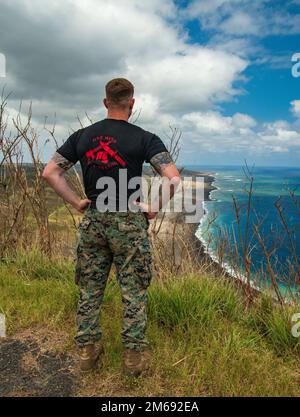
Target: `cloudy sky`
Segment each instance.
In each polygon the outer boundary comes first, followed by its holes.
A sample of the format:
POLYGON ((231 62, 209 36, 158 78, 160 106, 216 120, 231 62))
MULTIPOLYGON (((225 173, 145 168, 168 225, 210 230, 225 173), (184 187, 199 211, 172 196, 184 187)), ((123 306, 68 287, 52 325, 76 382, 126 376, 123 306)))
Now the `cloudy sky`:
MULTIPOLYGON (((198 0, 192 1, 154 0, 53 0, 46 2, 39 0, 0 0, 0 52, 6 56, 6 77, 0 77, 0 87, 12 92, 9 102, 9 112, 14 116, 22 99, 24 113, 32 101, 34 124, 39 128, 42 143, 48 135, 42 129, 46 115, 49 125, 56 119, 58 140, 64 141, 71 131, 78 128, 77 115, 84 121, 86 111, 95 122, 105 116, 102 101, 105 83, 113 77, 122 76, 131 79, 136 88, 136 106, 141 113, 138 124, 166 139, 170 126, 181 128, 182 134, 180 162, 186 164, 243 164, 244 159, 258 165, 283 165, 300 166, 300 79, 292 76, 292 55, 300 51, 300 0, 198 0)), ((54 148, 48 145, 45 154, 45 161, 51 156, 54 148)))

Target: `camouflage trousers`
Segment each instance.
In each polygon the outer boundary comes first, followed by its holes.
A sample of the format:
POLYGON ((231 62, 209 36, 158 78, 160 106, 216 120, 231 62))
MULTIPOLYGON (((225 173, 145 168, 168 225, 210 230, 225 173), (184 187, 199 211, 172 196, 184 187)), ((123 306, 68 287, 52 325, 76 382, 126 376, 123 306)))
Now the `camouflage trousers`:
POLYGON ((123 308, 123 326, 121 336, 126 349, 144 350, 148 345, 145 333, 147 322, 147 289, 150 283, 152 274, 151 267, 151 255, 148 234, 148 221, 143 213, 128 212, 124 213, 101 213, 94 209, 88 209, 79 226, 79 239, 77 249, 76 281, 80 289, 80 295, 77 313, 77 333, 74 339, 80 347, 100 341, 102 334, 99 323, 100 310, 108 277, 112 263, 116 266, 117 280, 121 289, 123 308))

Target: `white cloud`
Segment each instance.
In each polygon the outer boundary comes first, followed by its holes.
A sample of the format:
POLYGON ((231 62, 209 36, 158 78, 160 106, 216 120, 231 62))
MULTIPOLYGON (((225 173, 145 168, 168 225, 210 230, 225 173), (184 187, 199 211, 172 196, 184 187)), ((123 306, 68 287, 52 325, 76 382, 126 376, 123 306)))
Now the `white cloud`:
POLYGON ((244 128, 248 128, 253 127, 256 125, 256 121, 250 116, 246 114, 236 113, 232 118, 234 123, 237 127, 244 128))
MULTIPOLYGON (((281 121, 266 125, 260 125, 248 114, 236 113, 231 116, 223 116, 219 110, 222 102, 234 99, 241 92, 236 89, 236 81, 243 79, 243 74, 249 63, 246 57, 259 49, 248 39, 260 33, 265 14, 258 15, 268 1, 228 0, 199 0, 192 3, 184 13, 180 12, 172 0, 128 0, 116 1, 98 0, 66 1, 54 0, 46 4, 37 0, 2 0, 0 20, 1 31, 0 46, 6 53, 8 60, 7 89, 15 91, 10 103, 14 114, 22 98, 25 106, 32 100, 35 119, 42 127, 45 116, 49 116, 49 122, 53 121, 55 112, 58 132, 61 138, 65 138, 70 129, 78 127, 75 119, 77 114, 84 120, 85 111, 96 121, 106 115, 101 103, 106 82, 116 76, 125 76, 132 80, 136 87, 136 109, 141 111, 139 122, 143 127, 160 134, 171 125, 181 128, 183 135, 182 160, 189 154, 195 157, 204 152, 243 153, 283 152, 300 148, 298 131, 296 127, 281 121), (216 33, 207 46, 189 43, 183 27, 180 23, 179 15, 199 18, 203 28, 216 29, 216 33), (238 36, 241 30, 249 36, 242 38, 238 36), (11 32, 12 22, 14 28, 13 37, 11 32)), ((299 116, 299 99, 291 102, 293 114, 299 116)), ((285 23, 277 19, 276 31, 285 23)), ((273 23, 268 22, 266 29, 273 23)))
POLYGON ((300 13, 295 12, 292 1, 282 2, 274 2, 270 0, 192 0, 188 5, 184 12, 184 16, 189 19, 198 19, 201 29, 207 32, 210 37, 209 44, 221 49, 229 51, 233 51, 240 56, 245 57, 252 58, 255 63, 260 64, 266 63, 275 68, 284 68, 288 66, 287 52, 283 56, 279 54, 278 56, 274 55, 274 51, 270 52, 267 47, 258 42, 264 37, 276 35, 293 35, 300 34, 300 13))
POLYGON ((186 113, 209 110, 217 103, 231 99, 240 93, 234 86, 248 65, 247 61, 233 53, 189 43, 183 28, 178 22, 178 10, 172 0, 148 0, 141 2, 137 0, 108 1, 104 0, 68 0, 64 2, 53 0, 46 6, 37 0, 2 0, 0 20, 1 31, 0 48, 7 51, 9 72, 6 79, 7 89, 14 92, 9 105, 17 110, 21 98, 25 106, 32 101, 35 120, 42 124, 46 115, 52 123, 55 113, 58 129, 74 127, 75 115, 83 117, 86 110, 94 120, 105 114, 101 104, 105 82, 116 76, 125 76, 132 80, 136 87, 136 109, 142 109, 141 119, 149 129, 159 132, 169 124, 177 121, 186 113), (13 37, 11 31, 12 21, 14 28, 13 37), (25 39, 21 43, 16 39, 25 39))
POLYGON ((295 34, 300 33, 300 14, 290 13, 290 1, 285 4, 281 3, 280 8, 270 0, 212 0, 208 2, 207 0, 194 0, 188 4, 185 14, 191 18, 198 18, 203 29, 213 29, 219 32, 235 35, 254 35, 258 37, 275 34, 295 34))
POLYGON ((212 135, 217 135, 225 137, 225 135, 233 133, 234 128, 232 122, 232 117, 225 117, 216 112, 210 111, 211 112, 199 113, 201 112, 194 113, 190 113, 183 116, 182 120, 186 128, 189 130, 188 123, 191 129, 195 128, 199 134, 212 135))
POLYGON ((295 117, 300 118, 300 100, 294 100, 290 102, 291 106, 291 110, 295 117))
POLYGON ((216 101, 224 101, 229 99, 237 93, 233 86, 233 82, 238 78, 247 65, 246 61, 231 54, 202 47, 187 47, 179 54, 169 54, 163 59, 145 63, 141 60, 131 60, 128 64, 128 70, 127 74, 129 78, 134 80, 138 90, 156 96, 159 102, 161 112, 176 112, 183 113, 194 109, 209 108, 216 101))
POLYGON ((286 152, 295 150, 295 151, 299 150, 300 146, 300 131, 295 128, 291 126, 285 121, 278 121, 264 125, 264 131, 258 132, 258 136, 260 140, 260 148, 265 150, 267 152, 286 152))
POLYGON ((220 29, 226 33, 240 36, 245 35, 254 35, 258 34, 260 27, 257 21, 254 17, 243 12, 238 12, 233 14, 220 25, 220 29))
POLYGON ((232 116, 223 116, 220 112, 214 111, 208 111, 206 112, 193 112, 184 115, 177 123, 183 132, 182 149, 182 161, 188 158, 192 158, 195 164, 198 158, 205 159, 204 155, 223 154, 226 160, 226 154, 230 159, 235 155, 253 156, 255 161, 258 156, 268 155, 268 157, 274 153, 300 152, 300 130, 294 125, 289 124, 288 122, 279 120, 272 123, 259 124, 250 116, 246 114, 237 113, 232 116))
POLYGON ((238 113, 232 116, 224 116, 216 111, 209 111, 207 112, 196 112, 184 115, 181 121, 180 126, 184 133, 184 147, 197 148, 199 153, 208 152, 234 153, 243 150, 247 151, 256 133, 251 129, 256 123, 250 116, 238 113))

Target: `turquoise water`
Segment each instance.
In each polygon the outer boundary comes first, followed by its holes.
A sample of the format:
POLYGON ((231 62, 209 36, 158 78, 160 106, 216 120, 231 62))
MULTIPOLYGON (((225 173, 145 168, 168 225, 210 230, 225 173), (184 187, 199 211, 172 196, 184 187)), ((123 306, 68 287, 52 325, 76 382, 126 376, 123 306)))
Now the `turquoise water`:
MULTIPOLYGON (((259 226, 259 234, 263 239, 266 250, 270 253, 270 261, 281 287, 294 286, 295 280, 300 279, 300 168, 284 168, 256 167, 250 170, 254 179, 253 186, 247 244, 247 252, 250 252, 251 270, 251 275, 254 281, 259 287, 264 283, 270 282, 270 274, 262 272, 267 270, 267 261, 255 227, 259 226), (282 220, 275 206, 277 200, 282 210, 282 220), (287 233, 283 222, 288 225, 289 233, 287 233)), ((222 263, 232 270, 231 266, 233 257, 228 255, 235 242, 237 242, 238 256, 234 256, 241 270, 245 270, 242 258, 243 248, 247 233, 246 229, 248 192, 251 183, 247 179, 242 167, 216 166, 194 166, 189 169, 211 172, 215 179, 216 190, 211 193, 212 200, 204 203, 206 214, 197 233, 198 237, 205 243, 210 254, 215 257, 219 244, 223 241, 225 256, 222 263), (239 237, 239 229, 233 202, 233 196, 236 200, 239 208, 241 239, 239 237)))

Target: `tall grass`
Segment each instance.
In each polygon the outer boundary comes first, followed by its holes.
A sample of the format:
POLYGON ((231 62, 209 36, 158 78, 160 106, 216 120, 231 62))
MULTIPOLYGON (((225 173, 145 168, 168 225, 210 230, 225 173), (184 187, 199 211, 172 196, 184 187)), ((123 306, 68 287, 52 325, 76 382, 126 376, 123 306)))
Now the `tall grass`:
MULTIPOLYGON (((112 395, 121 383, 126 395, 291 395, 300 395, 298 366, 300 353, 300 340, 291 335, 291 317, 295 310, 291 307, 286 307, 285 312, 266 295, 258 297, 253 305, 249 307, 240 291, 227 280, 195 274, 180 278, 170 276, 166 283, 154 279, 149 289, 149 324, 148 337, 154 349, 154 360, 149 374, 133 384, 122 377, 120 372, 122 347, 120 337, 122 305, 118 286, 113 274, 107 285, 101 319, 106 350, 101 378, 89 377, 82 381, 80 395, 91 395, 91 390, 97 395, 112 395)), ((9 334, 19 334, 24 329, 33 329, 43 327, 50 332, 63 331, 69 338, 73 338, 78 289, 73 281, 73 263, 58 260, 51 263, 43 256, 33 253, 26 258, 24 254, 14 261, 0 264, 0 308, 7 316, 9 334)), ((67 349, 73 349, 69 343, 67 349)))
POLYGON ((211 277, 203 279, 198 276, 189 275, 178 278, 174 277, 166 283, 157 283, 153 287, 150 293, 150 303, 149 309, 150 315, 156 322, 161 324, 168 328, 173 329, 178 326, 184 329, 188 329, 192 326, 196 325, 201 326, 208 326, 220 317, 229 318, 236 317, 241 313, 242 297, 238 295, 236 291, 230 283, 221 284, 211 277))

